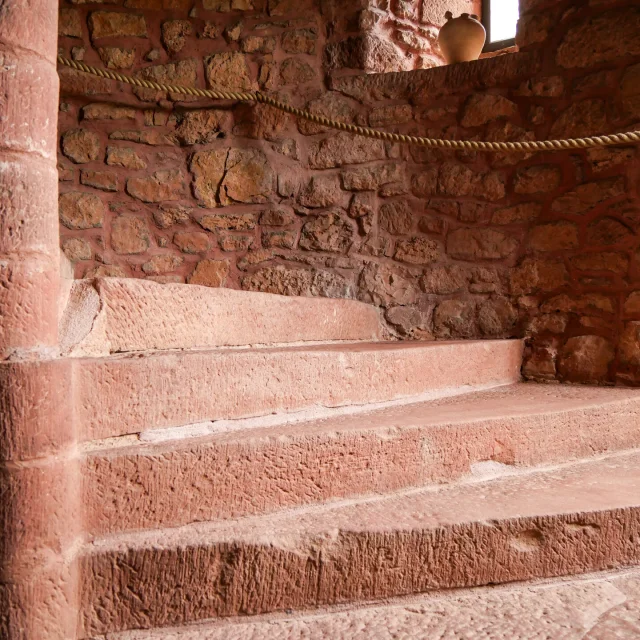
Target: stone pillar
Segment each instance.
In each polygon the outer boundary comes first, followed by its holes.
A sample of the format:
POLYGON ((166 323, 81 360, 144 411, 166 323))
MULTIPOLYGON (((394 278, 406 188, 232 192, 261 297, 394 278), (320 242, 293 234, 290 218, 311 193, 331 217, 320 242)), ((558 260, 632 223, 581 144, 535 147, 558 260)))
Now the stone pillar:
POLYGON ((73 422, 71 412, 71 364, 57 357, 59 266, 56 163, 58 83, 55 59, 57 47, 57 2, 53 0, 7 0, 0 7, 0 640, 30 639, 57 640, 74 638, 77 615, 73 552, 76 542, 78 484, 73 422))

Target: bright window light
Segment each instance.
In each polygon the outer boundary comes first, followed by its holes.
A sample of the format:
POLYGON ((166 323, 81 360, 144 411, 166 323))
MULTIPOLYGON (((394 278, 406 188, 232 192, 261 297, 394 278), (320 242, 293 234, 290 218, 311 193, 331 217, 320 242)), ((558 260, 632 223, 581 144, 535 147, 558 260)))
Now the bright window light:
POLYGON ((516 27, 519 15, 519 4, 518 0, 488 0, 490 3, 490 43, 516 38, 516 27))

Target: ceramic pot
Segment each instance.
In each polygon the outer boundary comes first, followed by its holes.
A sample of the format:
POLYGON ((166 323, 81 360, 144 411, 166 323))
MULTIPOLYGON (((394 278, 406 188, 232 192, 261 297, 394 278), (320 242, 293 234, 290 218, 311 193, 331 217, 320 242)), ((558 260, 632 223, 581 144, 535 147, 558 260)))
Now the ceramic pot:
POLYGON ((438 40, 440 48, 448 64, 477 60, 482 52, 486 38, 486 31, 484 27, 479 21, 477 16, 463 13, 458 18, 454 18, 451 12, 447 11, 445 15, 447 21, 440 30, 438 40))

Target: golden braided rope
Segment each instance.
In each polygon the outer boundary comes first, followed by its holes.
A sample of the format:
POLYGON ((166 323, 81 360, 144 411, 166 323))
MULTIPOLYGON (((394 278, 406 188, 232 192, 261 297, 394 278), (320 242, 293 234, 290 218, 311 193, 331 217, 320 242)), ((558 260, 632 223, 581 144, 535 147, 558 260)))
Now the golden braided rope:
POLYGON ((531 151, 577 149, 636 143, 640 143, 640 131, 613 134, 572 139, 533 141, 508 141, 502 142, 449 140, 428 138, 387 132, 337 121, 289 105, 259 92, 237 92, 210 90, 165 84, 126 75, 113 71, 92 66, 58 55, 57 59, 59 63, 81 72, 143 88, 178 94, 214 99, 262 103, 298 117, 323 126, 379 140, 416 145, 431 148, 460 149, 488 151, 531 151))

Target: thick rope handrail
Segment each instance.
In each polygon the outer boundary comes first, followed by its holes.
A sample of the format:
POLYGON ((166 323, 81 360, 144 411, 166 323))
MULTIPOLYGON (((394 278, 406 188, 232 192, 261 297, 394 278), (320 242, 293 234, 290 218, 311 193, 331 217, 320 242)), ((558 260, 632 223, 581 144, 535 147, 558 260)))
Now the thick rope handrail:
POLYGON ((294 107, 260 92, 235 92, 196 88, 166 84, 127 75, 106 69, 96 67, 58 55, 57 59, 60 64, 91 75, 124 83, 143 88, 216 100, 225 100, 262 103, 298 117, 323 126, 370 138, 391 142, 415 145, 429 148, 458 149, 482 151, 510 151, 521 152, 574 149, 581 149, 626 144, 640 143, 640 131, 636 131, 571 139, 532 141, 480 141, 436 139, 388 132, 338 121, 294 107))

